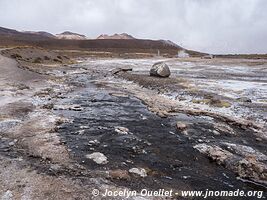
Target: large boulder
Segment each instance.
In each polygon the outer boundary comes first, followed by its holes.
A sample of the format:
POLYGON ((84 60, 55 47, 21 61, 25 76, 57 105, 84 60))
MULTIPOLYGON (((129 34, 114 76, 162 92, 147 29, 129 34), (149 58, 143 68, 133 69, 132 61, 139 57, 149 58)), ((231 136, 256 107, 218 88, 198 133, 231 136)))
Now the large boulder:
POLYGON ((171 73, 170 74, 170 70, 167 64, 163 62, 157 62, 159 63, 155 63, 150 70, 150 76, 165 77, 169 77, 171 73))

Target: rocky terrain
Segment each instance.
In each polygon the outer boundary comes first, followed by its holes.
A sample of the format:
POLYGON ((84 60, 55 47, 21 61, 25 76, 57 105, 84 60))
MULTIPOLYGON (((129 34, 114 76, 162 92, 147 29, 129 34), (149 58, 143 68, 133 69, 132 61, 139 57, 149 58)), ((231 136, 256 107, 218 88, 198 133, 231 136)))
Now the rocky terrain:
MULTIPOLYGON (((252 190, 266 192, 267 161, 266 139, 267 103, 267 62, 263 59, 228 59, 174 58, 154 57, 133 59, 89 57, 79 51, 75 54, 75 58, 65 55, 65 51, 54 51, 30 46, 2 49, 0 57, 0 141, 0 198, 5 199, 113 199, 100 196, 94 197, 92 193, 94 188, 102 192, 106 190, 139 190, 143 188, 154 190, 161 188, 172 189, 177 192, 171 199, 182 199, 180 190, 252 190), (149 75, 152 65, 162 61, 170 67, 170 77, 164 78, 149 75)), ((160 197, 137 197, 128 199, 165 199, 160 197)))

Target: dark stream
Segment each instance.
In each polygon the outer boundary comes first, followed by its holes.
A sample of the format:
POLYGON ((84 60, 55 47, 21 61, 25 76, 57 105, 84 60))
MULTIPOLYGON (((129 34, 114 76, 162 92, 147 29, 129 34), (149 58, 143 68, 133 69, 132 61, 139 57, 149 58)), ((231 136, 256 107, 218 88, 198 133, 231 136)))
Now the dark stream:
POLYGON ((69 98, 62 99, 62 104, 79 104, 84 109, 80 111, 62 110, 54 111, 60 114, 73 118, 73 123, 67 123, 60 126, 59 133, 71 151, 74 159, 87 168, 92 170, 96 169, 100 170, 121 169, 128 170, 133 167, 139 167, 144 168, 148 171, 148 176, 144 178, 138 177, 132 178, 131 181, 121 180, 113 180, 116 184, 128 187, 132 189, 139 189, 143 188, 152 189, 156 189, 163 188, 177 190, 234 190, 238 189, 243 190, 263 190, 263 188, 248 184, 236 179, 236 175, 221 166, 220 167, 192 147, 199 142, 200 135, 207 136, 207 130, 212 129, 212 119, 189 116, 182 114, 175 117, 165 118, 161 118, 147 110, 145 105, 139 100, 133 97, 117 97, 109 94, 115 90, 88 82, 91 81, 84 76, 79 75, 74 79, 87 85, 80 90, 69 94, 69 98), (175 124, 179 120, 184 120, 191 121, 190 131, 195 132, 196 137, 188 138, 175 129, 175 124), (109 162, 105 165, 99 165, 84 156, 94 152, 101 152, 107 157, 109 162), (114 129, 118 126, 128 128, 131 134, 118 134, 114 129), (89 145, 90 140, 96 140, 100 143, 89 145))

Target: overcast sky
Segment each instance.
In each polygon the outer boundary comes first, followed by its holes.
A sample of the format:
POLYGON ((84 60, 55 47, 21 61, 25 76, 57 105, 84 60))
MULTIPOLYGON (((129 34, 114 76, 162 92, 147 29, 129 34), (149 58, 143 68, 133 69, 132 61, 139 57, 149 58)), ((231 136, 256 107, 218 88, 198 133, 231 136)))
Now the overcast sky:
POLYGON ((87 35, 90 38, 95 38, 99 35, 104 33, 109 34, 125 32, 139 38, 164 39, 168 39, 186 48, 213 53, 267 53, 267 0, 0 0, 0 26, 21 30, 44 30, 55 34, 67 30, 87 35))

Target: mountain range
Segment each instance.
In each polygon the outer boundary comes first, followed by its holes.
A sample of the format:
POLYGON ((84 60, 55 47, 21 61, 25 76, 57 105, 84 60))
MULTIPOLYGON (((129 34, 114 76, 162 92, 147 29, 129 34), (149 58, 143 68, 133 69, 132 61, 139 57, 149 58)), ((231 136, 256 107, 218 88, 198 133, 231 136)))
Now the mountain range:
MULTIPOLYGON (((3 35, 3 34, 13 36, 17 35, 18 36, 28 36, 32 35, 33 37, 38 36, 56 39, 79 40, 85 40, 90 39, 83 35, 81 34, 68 31, 63 32, 55 35, 51 33, 43 31, 18 31, 13 29, 3 28, 5 27, 0 27, 0 34, 3 35)), ((137 39, 132 36, 126 33, 123 33, 119 34, 115 33, 114 35, 110 35, 104 34, 99 35, 96 39, 137 39)))
POLYGON ((11 46, 30 45, 50 49, 78 50, 95 51, 110 51, 120 53, 129 53, 133 52, 138 53, 145 53, 157 55, 160 53, 160 55, 171 56, 177 56, 178 52, 182 50, 189 54, 191 56, 200 56, 204 54, 196 51, 188 50, 183 48, 171 41, 167 40, 158 40, 142 39, 138 39, 126 33, 117 34, 111 35, 103 34, 99 36, 95 39, 89 39, 84 35, 68 31, 58 34, 52 34, 48 32, 42 31, 19 31, 2 27, 0 27, 0 46, 11 46))
MULTIPOLYGON (((5 27, 0 27, 0 35, 19 36, 29 36, 36 37, 40 36, 40 37, 57 39, 72 40, 85 40, 90 39, 86 36, 81 34, 68 31, 63 32, 55 35, 51 33, 43 31, 18 31, 13 29, 3 28, 5 27)), ((134 37, 133 36, 126 33, 122 33, 120 34, 116 33, 112 35, 103 34, 99 35, 96 39, 107 39, 107 40, 111 39, 118 40, 122 39, 126 40, 133 39, 138 39, 134 37)), ((159 40, 167 44, 174 46, 178 46, 178 45, 168 40, 159 40)))

